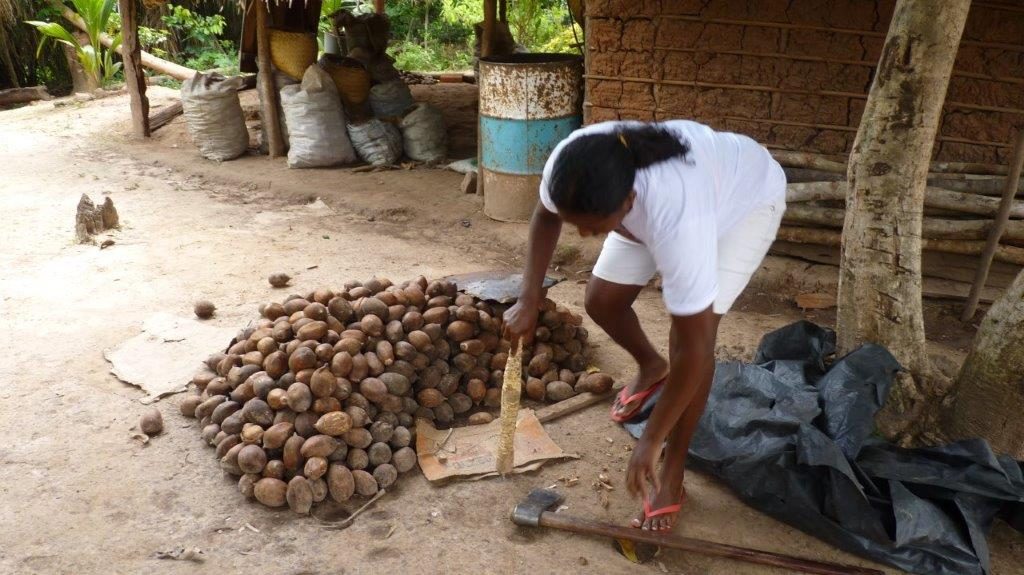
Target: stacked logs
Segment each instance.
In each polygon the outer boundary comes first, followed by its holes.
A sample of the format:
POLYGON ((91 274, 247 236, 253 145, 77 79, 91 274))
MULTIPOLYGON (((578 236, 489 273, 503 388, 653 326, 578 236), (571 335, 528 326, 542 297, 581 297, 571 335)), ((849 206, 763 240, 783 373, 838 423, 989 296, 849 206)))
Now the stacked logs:
MULTIPOLYGON (((947 163, 933 163, 925 195, 925 214, 922 231, 924 251, 970 255, 980 255, 999 208, 1005 182, 1006 167, 947 163)), ((787 187, 787 209, 778 238, 785 241, 832 246, 840 246, 840 234, 845 216, 846 164, 813 154, 774 150, 773 155, 785 168, 789 183, 787 187)), ((1014 199, 1010 208, 1010 220, 1004 230, 994 259, 1017 265, 1024 265, 1024 200, 1014 199)))
MULTIPOLYGON (((225 352, 211 355, 204 370, 193 378, 196 393, 181 403, 182 414, 199 419, 202 439, 214 447, 223 470, 237 477, 241 493, 270 507, 288 506, 301 515, 329 497, 341 503, 355 496, 368 497, 391 486, 401 474, 417 466, 414 440, 416 419, 427 419, 442 427, 467 421, 482 423, 492 419, 486 409, 500 406, 500 390, 510 344, 501 338, 504 306, 459 293, 454 282, 418 279, 395 286, 387 278, 347 283, 339 292, 323 289, 260 307, 261 318, 238 335, 225 352)), ((588 334, 579 315, 547 299, 539 313, 535 343, 522 353, 529 397, 538 400, 559 401, 585 391, 604 393, 614 383, 608 375, 588 371, 586 358, 588 334)))

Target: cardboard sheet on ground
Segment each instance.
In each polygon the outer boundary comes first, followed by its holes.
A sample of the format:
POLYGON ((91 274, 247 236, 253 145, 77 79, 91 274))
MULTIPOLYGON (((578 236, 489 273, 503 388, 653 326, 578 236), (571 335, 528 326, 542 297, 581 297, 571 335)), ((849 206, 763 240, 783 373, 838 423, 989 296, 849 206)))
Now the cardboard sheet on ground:
MULTIPOLYGON (((420 468, 429 481, 438 483, 455 479, 474 480, 497 475, 495 455, 500 427, 500 420, 496 419, 489 424, 470 426, 439 431, 426 419, 418 419, 416 447, 420 468)), ((514 473, 521 473, 537 469, 547 461, 554 459, 577 458, 577 454, 566 454, 547 434, 532 409, 524 409, 519 411, 514 446, 514 473)))
POLYGON ((114 348, 104 351, 104 357, 112 364, 111 371, 120 381, 139 387, 148 394, 141 403, 151 403, 167 395, 183 391, 201 365, 201 361, 213 352, 225 349, 236 333, 236 329, 216 327, 202 323, 195 319, 179 317, 165 313, 157 313, 144 320, 142 333, 123 342, 114 348))

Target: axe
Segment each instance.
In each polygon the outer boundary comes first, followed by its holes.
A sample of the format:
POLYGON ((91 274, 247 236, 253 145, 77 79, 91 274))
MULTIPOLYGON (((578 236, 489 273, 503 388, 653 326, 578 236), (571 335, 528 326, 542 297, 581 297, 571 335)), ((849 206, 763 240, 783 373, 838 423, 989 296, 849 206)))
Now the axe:
POLYGON ((680 536, 668 532, 648 531, 630 527, 619 526, 571 516, 553 511, 563 500, 562 494, 549 489, 533 489, 525 499, 514 507, 511 518, 514 523, 521 526, 546 527, 582 534, 601 535, 617 539, 692 552, 710 556, 727 558, 752 563, 777 567, 799 572, 823 575, 885 575, 882 571, 868 568, 818 561, 680 536))

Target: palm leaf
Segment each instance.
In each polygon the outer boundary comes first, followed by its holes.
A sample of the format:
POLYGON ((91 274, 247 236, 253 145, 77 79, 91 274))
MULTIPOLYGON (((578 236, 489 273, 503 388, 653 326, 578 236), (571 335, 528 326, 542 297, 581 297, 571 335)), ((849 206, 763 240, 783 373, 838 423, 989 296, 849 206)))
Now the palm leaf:
POLYGON ((101 68, 101 61, 99 55, 92 45, 82 46, 79 56, 80 61, 87 74, 99 80, 101 68))
POLYGON ((107 50, 112 53, 116 53, 118 49, 121 45, 123 40, 122 32, 118 32, 112 39, 111 45, 107 50))
POLYGON ((76 49, 76 52, 82 48, 72 34, 59 24, 50 22, 32 21, 25 22, 35 27, 43 36, 37 50, 37 59, 41 53, 47 38, 52 38, 60 42, 68 45, 76 49))

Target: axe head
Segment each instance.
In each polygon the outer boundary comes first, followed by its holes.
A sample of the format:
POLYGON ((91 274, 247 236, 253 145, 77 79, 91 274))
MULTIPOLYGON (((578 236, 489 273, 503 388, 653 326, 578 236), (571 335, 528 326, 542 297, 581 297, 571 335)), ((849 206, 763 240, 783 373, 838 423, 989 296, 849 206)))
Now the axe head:
POLYGON ((564 500, 563 496, 556 491, 548 489, 538 488, 531 491, 527 497, 515 506, 512 512, 512 521, 518 525, 531 526, 535 527, 540 525, 541 514, 546 511, 551 511, 564 500))

